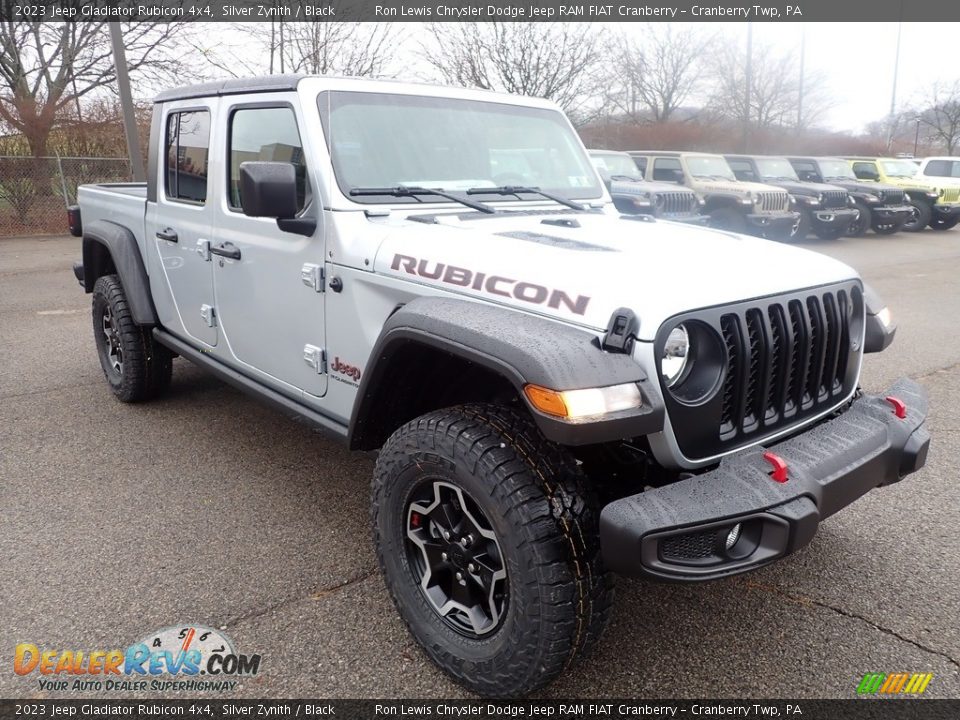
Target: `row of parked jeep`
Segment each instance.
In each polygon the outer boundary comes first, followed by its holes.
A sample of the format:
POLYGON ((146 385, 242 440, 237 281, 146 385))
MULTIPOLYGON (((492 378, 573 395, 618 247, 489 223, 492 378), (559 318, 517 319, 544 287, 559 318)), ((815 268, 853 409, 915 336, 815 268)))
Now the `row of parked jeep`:
POLYGON ((923 160, 877 157, 788 157, 708 154, 699 152, 590 150, 590 154, 620 213, 652 216, 675 221, 699 224, 776 240, 800 240, 812 233, 823 239, 862 235, 871 229, 878 234, 892 234, 901 230, 915 232, 928 228, 948 230, 960 222, 960 158, 928 158, 923 160))

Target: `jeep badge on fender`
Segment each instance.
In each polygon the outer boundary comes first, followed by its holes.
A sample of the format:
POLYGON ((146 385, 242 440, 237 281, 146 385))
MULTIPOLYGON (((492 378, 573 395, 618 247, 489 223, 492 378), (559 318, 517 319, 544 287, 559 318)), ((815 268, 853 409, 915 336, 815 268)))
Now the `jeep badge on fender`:
POLYGON ((319 76, 272 76, 168 90, 154 100, 147 183, 82 185, 69 225, 82 239, 82 259, 73 272, 92 298, 93 338, 109 389, 123 403, 155 399, 169 386, 177 354, 275 407, 323 428, 357 450, 378 451, 371 492, 371 521, 378 562, 398 613, 428 656, 460 683, 486 697, 527 694, 548 683, 597 642, 610 615, 615 574, 678 582, 708 581, 764 567, 810 543, 824 519, 876 488, 897 482, 925 465, 927 398, 918 383, 902 379, 878 397, 858 389, 864 354, 884 350, 895 336, 890 312, 852 268, 822 255, 733 232, 748 223, 762 235, 791 232, 799 217, 783 189, 729 179, 705 181, 699 175, 729 172, 722 156, 651 154, 648 177, 616 192, 663 203, 662 211, 621 215, 566 116, 547 100, 462 89, 319 76), (669 175, 711 195, 703 209, 722 230, 663 220, 700 212, 700 199, 650 183, 669 175))

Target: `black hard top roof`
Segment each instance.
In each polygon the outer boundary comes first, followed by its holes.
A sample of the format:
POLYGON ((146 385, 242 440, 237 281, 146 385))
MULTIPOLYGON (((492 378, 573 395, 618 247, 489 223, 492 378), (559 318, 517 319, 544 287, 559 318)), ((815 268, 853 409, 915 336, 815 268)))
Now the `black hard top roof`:
POLYGON ((263 92, 288 91, 295 90, 300 80, 307 76, 299 74, 287 74, 248 78, 242 78, 223 80, 169 89, 158 94, 154 99, 154 103, 194 98, 263 92))

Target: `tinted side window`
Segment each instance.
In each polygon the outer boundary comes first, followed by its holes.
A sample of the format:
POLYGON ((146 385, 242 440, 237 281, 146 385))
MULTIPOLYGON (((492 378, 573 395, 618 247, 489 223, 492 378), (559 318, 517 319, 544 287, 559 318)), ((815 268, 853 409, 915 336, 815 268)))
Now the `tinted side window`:
POLYGON ((854 162, 852 168, 856 176, 861 179, 875 177, 878 173, 875 164, 871 162, 854 162))
POLYGON ((268 108, 240 108, 231 115, 228 151, 228 202, 232 208, 240 208, 239 167, 245 161, 263 161, 288 162, 294 165, 296 171, 299 209, 304 209, 308 192, 305 158, 294 112, 289 106, 268 108))
POLYGON ((642 175, 645 175, 647 167, 647 157, 633 157, 634 162, 642 175))
POLYGON ((945 177, 951 175, 950 168, 950 162, 943 160, 934 160, 929 161, 925 169, 925 174, 931 176, 945 177))
POLYGON ((819 181, 819 172, 815 164, 811 162, 797 160, 799 161, 790 161, 799 177, 802 181, 819 181))
POLYGON ((167 122, 165 188, 166 196, 171 199, 193 202, 205 203, 207 196, 210 121, 208 111, 189 111, 169 114, 167 122))
POLYGON ((681 182, 683 178, 682 168, 679 159, 675 158, 658 158, 654 159, 653 180, 658 180, 670 182, 681 182))

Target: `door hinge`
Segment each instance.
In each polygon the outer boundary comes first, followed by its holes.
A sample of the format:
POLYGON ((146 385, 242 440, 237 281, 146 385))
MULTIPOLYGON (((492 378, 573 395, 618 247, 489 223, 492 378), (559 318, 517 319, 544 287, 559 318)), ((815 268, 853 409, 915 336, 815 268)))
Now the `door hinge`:
POLYGON ((198 239, 196 245, 196 251, 204 261, 211 261, 210 244, 210 240, 198 239))
POLYGON ((317 292, 324 292, 325 286, 325 275, 324 268, 320 265, 312 263, 305 263, 301 269, 301 279, 304 284, 312 288, 317 292))
POLYGON ((201 307, 200 313, 202 318, 206 323, 208 327, 215 327, 217 323, 215 307, 204 303, 201 307))
POLYGON ((308 344, 303 348, 303 357, 306 363, 314 368, 318 374, 326 374, 327 368, 326 354, 324 349, 308 344))

